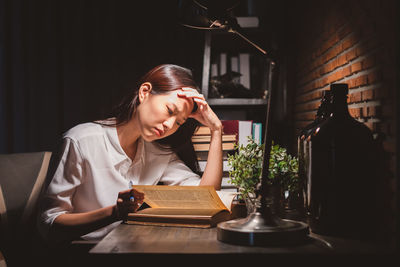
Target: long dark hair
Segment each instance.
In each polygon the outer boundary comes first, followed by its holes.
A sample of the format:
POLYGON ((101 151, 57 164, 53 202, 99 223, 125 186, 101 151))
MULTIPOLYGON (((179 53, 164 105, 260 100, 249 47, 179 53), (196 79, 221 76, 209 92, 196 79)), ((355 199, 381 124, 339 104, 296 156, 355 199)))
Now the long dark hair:
MULTIPOLYGON (((116 119, 113 121, 108 121, 101 124, 109 126, 119 126, 128 123, 132 117, 137 107, 140 103, 138 98, 138 94, 141 84, 147 82, 151 83, 152 87, 151 94, 165 94, 183 87, 188 87, 193 88, 199 91, 199 89, 193 78, 192 73, 189 69, 180 66, 169 64, 164 64, 155 67, 145 74, 139 81, 131 93, 124 98, 123 99, 120 104, 115 107, 110 116, 116 119)), ((181 125, 175 133, 167 137, 155 141, 161 148, 171 150, 176 153, 181 160, 194 172, 199 174, 199 167, 196 155, 191 138, 199 123, 194 119, 190 118, 182 125, 181 125)))

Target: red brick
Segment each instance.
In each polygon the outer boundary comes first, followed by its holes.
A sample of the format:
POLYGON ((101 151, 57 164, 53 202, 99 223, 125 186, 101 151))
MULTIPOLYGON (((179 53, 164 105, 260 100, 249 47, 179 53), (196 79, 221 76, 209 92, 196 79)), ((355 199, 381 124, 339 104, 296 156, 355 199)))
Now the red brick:
POLYGON ((342 68, 341 72, 342 72, 341 76, 343 77, 347 77, 347 76, 351 75, 351 67, 349 66, 342 68))
POLYGON ((327 64, 322 66, 321 66, 319 70, 319 73, 321 76, 328 72, 327 69, 327 64))
POLYGON ((337 75, 335 71, 334 73, 332 73, 328 76, 327 77, 327 83, 330 84, 336 81, 336 75, 337 75))
POLYGON ((334 66, 333 61, 337 60, 335 58, 334 60, 327 63, 323 65, 324 69, 324 74, 331 72, 334 68, 334 66))
POLYGON ((345 54, 346 56, 346 60, 349 61, 350 61, 356 58, 357 57, 356 52, 356 51, 357 50, 353 49, 351 50, 345 54))
POLYGON ((351 70, 351 73, 356 73, 362 70, 362 64, 359 60, 359 62, 354 63, 350 66, 351 70))
POLYGON ((361 108, 349 108, 349 112, 351 116, 355 118, 359 118, 361 113, 361 108))
POLYGON ((327 77, 323 77, 325 78, 321 79, 321 82, 320 87, 323 87, 329 84, 329 78, 327 77))
POLYGON ((365 75, 357 77, 355 82, 356 86, 356 87, 363 86, 367 84, 367 75, 365 75))
POLYGON ((330 50, 325 54, 324 58, 324 62, 326 62, 330 60, 336 56, 336 52, 334 48, 330 50))
POLYGON ((361 92, 357 92, 349 94, 348 101, 348 103, 353 103, 360 102, 362 98, 361 97, 361 92))
POLYGON ((348 85, 349 89, 355 88, 356 86, 356 81, 355 83, 356 79, 354 78, 349 80, 348 81, 348 85))
POLYGON ((342 45, 342 50, 345 50, 353 46, 357 43, 357 40, 354 34, 353 35, 349 35, 346 39, 343 40, 342 45))
POLYGON ((343 55, 339 55, 337 58, 337 64, 338 66, 342 66, 346 64, 348 62, 347 58, 347 54, 341 54, 343 55))
POLYGON ((362 99, 363 101, 370 100, 374 99, 374 89, 368 89, 370 90, 363 91, 362 94, 362 99))
POLYGON ((377 110, 375 106, 366 106, 365 108, 364 106, 362 111, 363 117, 372 117, 376 116, 377 112, 377 110))

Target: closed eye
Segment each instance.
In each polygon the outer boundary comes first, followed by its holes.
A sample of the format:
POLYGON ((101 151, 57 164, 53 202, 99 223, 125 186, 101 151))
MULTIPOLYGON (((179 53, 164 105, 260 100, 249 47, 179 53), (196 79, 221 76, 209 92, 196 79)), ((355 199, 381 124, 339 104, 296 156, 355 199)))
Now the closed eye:
POLYGON ((174 111, 173 113, 173 110, 168 107, 167 106, 167 110, 169 115, 173 115, 174 111))

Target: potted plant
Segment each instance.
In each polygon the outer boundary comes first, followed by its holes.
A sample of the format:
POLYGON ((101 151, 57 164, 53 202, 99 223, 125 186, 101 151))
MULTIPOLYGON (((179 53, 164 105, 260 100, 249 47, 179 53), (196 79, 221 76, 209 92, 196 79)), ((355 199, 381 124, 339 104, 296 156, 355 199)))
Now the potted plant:
MULTIPOLYGON (((236 185, 239 190, 239 199, 244 200, 249 213, 255 209, 255 192, 257 185, 260 181, 261 177, 263 155, 265 144, 259 145, 253 139, 249 137, 249 143, 245 146, 241 145, 236 147, 236 152, 228 157, 228 165, 232 168, 229 173, 230 183, 236 185)), ((278 192, 279 196, 284 197, 278 202, 285 201, 285 196, 288 197, 299 192, 301 185, 298 173, 298 159, 288 154, 286 149, 277 144, 272 143, 270 155, 268 183, 270 185, 274 192, 278 192)))
POLYGON ((249 141, 246 146, 240 145, 241 146, 235 145, 236 152, 233 154, 228 156, 228 164, 231 168, 229 172, 230 183, 237 186, 239 190, 238 198, 246 203, 247 212, 250 213, 254 210, 255 206, 255 193, 256 187, 260 180, 262 168, 262 162, 264 147, 264 145, 260 145, 256 143, 253 139, 249 137, 249 141))

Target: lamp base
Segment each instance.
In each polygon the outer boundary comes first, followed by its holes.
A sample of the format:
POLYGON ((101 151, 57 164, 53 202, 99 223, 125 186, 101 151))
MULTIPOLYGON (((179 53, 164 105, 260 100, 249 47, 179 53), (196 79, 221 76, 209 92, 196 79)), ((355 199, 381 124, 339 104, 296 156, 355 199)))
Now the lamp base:
POLYGON ((306 223, 291 220, 283 219, 272 215, 267 221, 261 213, 256 211, 252 213, 246 218, 237 219, 220 223, 217 226, 217 239, 222 242, 240 245, 253 246, 268 246, 291 245, 301 244, 308 240, 309 228, 306 223))

